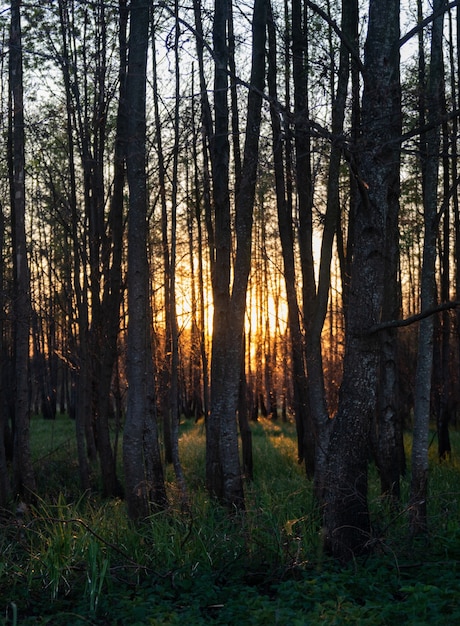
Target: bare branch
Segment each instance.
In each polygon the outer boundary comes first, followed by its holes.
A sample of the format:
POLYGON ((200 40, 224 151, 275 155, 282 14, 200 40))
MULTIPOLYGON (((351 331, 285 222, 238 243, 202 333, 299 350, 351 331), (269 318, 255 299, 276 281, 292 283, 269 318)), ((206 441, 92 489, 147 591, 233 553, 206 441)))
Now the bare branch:
POLYGON ((403 327, 411 325, 437 313, 453 309, 460 307, 460 301, 447 301, 427 310, 400 320, 390 320, 373 326, 365 333, 367 335, 376 333, 386 329, 403 327))

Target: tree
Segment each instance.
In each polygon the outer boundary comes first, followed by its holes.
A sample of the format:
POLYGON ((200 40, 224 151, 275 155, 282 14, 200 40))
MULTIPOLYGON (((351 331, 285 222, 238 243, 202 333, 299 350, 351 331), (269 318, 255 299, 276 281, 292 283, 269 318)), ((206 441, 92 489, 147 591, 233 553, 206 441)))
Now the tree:
POLYGON ((165 506, 166 496, 158 439, 153 371, 149 290, 149 268, 147 254, 147 218, 146 141, 146 79, 147 57, 150 17, 150 5, 142 0, 134 0, 131 5, 126 105, 129 118, 127 144, 127 175, 129 192, 128 239, 128 336, 127 358, 128 400, 123 445, 123 453, 126 487, 126 498, 129 515, 135 519, 142 519, 149 515, 152 505, 165 506))
POLYGON ((14 419, 14 491, 29 501, 35 497, 35 481, 30 452, 29 427, 30 415, 28 390, 29 386, 29 346, 31 311, 29 272, 25 220, 26 207, 25 168, 25 141, 24 118, 22 41, 21 36, 21 0, 11 0, 11 16, 9 72, 12 109, 11 116, 10 143, 11 147, 10 160, 10 182, 13 246, 14 290, 14 376, 15 394, 14 419))
POLYGON ((276 44, 276 29, 271 12, 268 24, 269 59, 268 66, 268 86, 271 103, 272 144, 274 165, 275 187, 278 222, 283 258, 284 276, 288 308, 288 325, 290 337, 292 367, 293 377, 293 406, 297 429, 298 445, 298 461, 306 460, 307 473, 312 472, 314 456, 314 439, 310 436, 313 428, 308 428, 309 418, 306 375, 303 354, 303 339, 300 325, 299 310, 296 287, 296 265, 294 247, 294 240, 292 206, 292 195, 289 190, 290 172, 289 162, 290 148, 287 137, 285 152, 283 148, 283 135, 280 112, 277 106, 278 102, 276 44), (288 163, 285 169, 284 160, 284 155, 288 163))
POLYGON ((365 49, 364 83, 362 107, 362 127, 358 165, 360 195, 355 224, 354 249, 351 265, 351 280, 346 325, 347 332, 343 374, 338 411, 333 423, 328 453, 324 492, 324 509, 325 546, 334 556, 346 560, 366 549, 370 534, 370 522, 367 501, 367 467, 370 430, 376 408, 379 377, 380 345, 378 334, 372 331, 372 327, 380 321, 384 302, 386 270, 386 251, 389 238, 395 234, 388 226, 394 219, 398 208, 399 186, 399 150, 401 115, 399 71, 399 0, 383 3, 376 0, 370 0, 368 28, 365 49))
POLYGON ((215 224, 214 229, 214 247, 211 247, 212 281, 214 306, 211 369, 211 410, 206 423, 206 480, 209 491, 228 506, 240 508, 244 506, 244 497, 238 447, 236 416, 240 386, 247 284, 251 263, 252 228, 261 118, 262 95, 265 77, 265 48, 267 9, 266 0, 257 0, 254 5, 252 59, 250 86, 248 98, 245 141, 240 185, 235 200, 235 226, 236 248, 233 270, 233 281, 231 285, 231 221, 229 183, 228 107, 227 100, 228 78, 228 60, 227 26, 228 6, 226 0, 216 0, 215 7, 213 36, 215 64, 214 102, 215 108, 215 123, 211 152, 215 224))
POLYGON ((5 222, 2 204, 0 202, 0 398, 2 398, 0 405, 0 506, 5 506, 9 495, 10 488, 8 476, 8 471, 6 449, 6 441, 8 418, 7 403, 5 399, 5 374, 6 352, 4 348, 4 325, 3 321, 5 312, 4 283, 4 242, 5 222))
MULTIPOLYGON (((434 308, 436 294, 435 279, 436 246, 439 218, 437 209, 438 197, 440 130, 440 121, 439 116, 441 110, 444 66, 442 49, 444 14, 438 10, 446 4, 444 0, 435 0, 433 7, 433 14, 438 14, 433 21, 431 40, 430 70, 426 93, 427 119, 428 130, 421 135, 421 148, 424 224, 423 261, 421 283, 421 311, 428 311, 434 308)), ((421 320, 419 327, 418 348, 414 404, 414 423, 412 453, 412 468, 410 498, 410 527, 412 535, 426 530, 427 519, 428 448, 433 362, 434 318, 430 315, 421 320)))

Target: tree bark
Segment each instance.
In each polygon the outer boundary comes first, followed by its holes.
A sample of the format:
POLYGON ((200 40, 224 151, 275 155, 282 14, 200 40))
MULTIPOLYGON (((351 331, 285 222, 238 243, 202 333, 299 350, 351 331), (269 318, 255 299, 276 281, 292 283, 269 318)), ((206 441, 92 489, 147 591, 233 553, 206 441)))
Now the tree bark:
POLYGON ((127 174, 129 191, 128 240, 128 351, 127 358, 128 398, 123 447, 127 506, 130 517, 134 519, 146 518, 150 513, 152 505, 165 506, 166 496, 158 439, 155 409, 149 294, 149 268, 147 254, 147 196, 146 163, 146 75, 150 6, 142 0, 132 0, 131 7, 127 86, 127 109, 129 117, 127 148, 127 174))
POLYGON ((29 370, 29 343, 31 315, 30 282, 26 238, 25 215, 26 202, 25 195, 25 142, 23 88, 23 72, 20 0, 12 0, 9 51, 9 75, 12 107, 11 142, 11 169, 10 176, 14 285, 13 309, 14 313, 14 357, 15 361, 14 374, 14 454, 13 463, 15 492, 28 501, 33 500, 36 492, 34 474, 31 459, 30 443, 29 370))
POLYGON ((4 318, 5 314, 4 281, 4 243, 5 223, 3 207, 0 201, 0 507, 5 507, 10 491, 6 450, 6 439, 8 420, 8 415, 5 388, 6 364, 7 362, 4 341, 4 318))
POLYGON ((228 179, 228 161, 229 151, 228 134, 227 75, 228 53, 226 41, 226 3, 217 2, 214 21, 215 75, 215 106, 216 114, 213 153, 213 170, 215 217, 215 261, 213 275, 214 310, 211 373, 211 412, 207 421, 207 456, 206 477, 209 490, 229 507, 244 508, 244 498, 241 469, 239 459, 236 417, 240 384, 246 297, 251 258, 252 225, 258 157, 262 98, 265 70, 266 0, 256 0, 254 8, 251 86, 248 97, 246 134, 240 188, 236 200, 235 222, 236 246, 232 288, 230 293, 231 242, 230 207, 228 179))
MULTIPOLYGON (((440 14, 433 22, 431 40, 430 77, 427 85, 426 98, 428 130, 421 139, 422 152, 421 157, 422 165, 424 217, 424 236, 421 287, 421 310, 425 311, 434 307, 436 294, 435 281, 436 241, 438 228, 437 205, 439 166, 441 97, 444 71, 442 46, 444 15, 440 14)), ((427 525, 428 450, 429 427, 433 362, 434 321, 432 315, 421 320, 419 327, 417 365, 416 370, 414 408, 414 422, 412 452, 412 471, 410 491, 410 531, 413 535, 426 531, 427 525)), ((445 0, 434 0, 433 11, 437 11, 445 4, 445 0)))
POLYGON ((362 115, 362 131, 359 173, 361 195, 356 217, 354 251, 346 327, 347 331, 343 378, 340 393, 338 412, 333 422, 328 454, 323 505, 326 550, 339 559, 347 560, 367 550, 370 536, 370 522, 367 501, 367 472, 370 429, 376 408, 379 376, 380 343, 377 337, 372 337, 365 333, 381 316, 383 304, 387 238, 394 234, 388 231, 388 218, 398 207, 390 198, 399 192, 400 87, 399 80, 399 0, 392 0, 384 4, 376 0, 370 0, 369 20, 365 51, 365 70, 362 115))
MULTIPOLYGON (((296 285, 296 268, 294 250, 294 242, 292 204, 289 200, 288 182, 283 163, 283 135, 281 125, 280 114, 276 106, 278 101, 277 84, 277 77, 276 32, 272 14, 268 23, 269 51, 268 76, 268 86, 271 103, 270 111, 272 130, 272 146, 274 163, 275 185, 279 231, 282 251, 284 271, 283 272, 287 297, 288 309, 288 323, 292 364, 293 383, 293 407, 296 424, 298 448, 298 461, 302 463, 305 459, 307 475, 313 475, 314 441, 310 435, 313 429, 309 418, 306 374, 304 365, 303 352, 303 338, 301 330, 296 285)), ((289 151, 288 145, 285 152, 289 151)))

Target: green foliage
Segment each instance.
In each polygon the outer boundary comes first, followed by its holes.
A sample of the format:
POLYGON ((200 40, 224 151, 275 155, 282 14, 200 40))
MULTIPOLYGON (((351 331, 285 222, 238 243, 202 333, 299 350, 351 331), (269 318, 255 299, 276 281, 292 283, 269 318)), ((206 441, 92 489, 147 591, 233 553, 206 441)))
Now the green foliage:
MULTIPOLYGON (((378 477, 374 467, 370 472, 370 501, 374 523, 373 554, 342 568, 321 553, 321 527, 303 467, 296 464, 295 426, 262 420, 253 426, 255 481, 246 486, 246 512, 230 516, 208 497, 204 487, 204 428, 189 422, 182 426, 181 453, 190 489, 191 507, 185 513, 169 467, 167 472, 170 507, 151 516, 145 523, 134 525, 127 517, 123 501, 102 501, 92 493, 78 494, 77 469, 72 463, 71 435, 74 424, 63 416, 54 423, 34 419, 32 425, 33 451, 41 492, 49 494, 19 516, 13 509, 2 513, 0 577, 0 624, 41 625, 125 624, 140 625, 212 624, 279 625, 351 624, 355 625, 450 624, 460 620, 460 588, 459 463, 456 458, 439 464, 434 453, 431 460, 430 536, 410 543, 407 538, 407 512, 402 504, 400 510, 379 495, 378 477)), ((407 498, 407 481, 403 481, 403 503, 407 498)), ((460 438, 453 432, 454 449, 460 438)))

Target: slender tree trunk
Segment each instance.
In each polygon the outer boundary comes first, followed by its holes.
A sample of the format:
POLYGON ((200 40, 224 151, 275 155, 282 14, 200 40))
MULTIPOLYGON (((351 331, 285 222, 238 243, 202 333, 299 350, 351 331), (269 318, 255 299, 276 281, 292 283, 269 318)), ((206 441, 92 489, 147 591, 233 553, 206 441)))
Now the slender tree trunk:
POLYGON ((4 328, 5 310, 4 305, 5 301, 4 296, 4 243, 5 223, 3 207, 0 201, 0 507, 5 507, 10 491, 6 451, 6 437, 8 420, 7 403, 5 399, 5 387, 6 365, 7 361, 4 343, 4 328))
MULTIPOLYGON (((305 341, 304 345, 307 364, 307 381, 308 399, 305 409, 307 416, 302 428, 304 453, 307 475, 313 475, 316 455, 317 435, 312 410, 316 410, 316 405, 312 407, 312 399, 318 394, 321 398, 322 376, 322 364, 319 360, 319 355, 310 343, 309 326, 314 314, 314 306, 316 291, 313 251, 313 221, 312 216, 313 196, 310 136, 308 125, 309 119, 309 93, 308 89, 309 53, 307 8, 301 0, 292 0, 292 74, 294 89, 294 117, 295 173, 299 226, 297 232, 300 256, 302 284, 302 316, 304 324, 305 341)), ((320 402, 324 404, 324 393, 320 402)))
MULTIPOLYGON (((316 433, 315 492, 319 500, 323 488, 330 423, 325 394, 321 338, 327 311, 331 279, 331 267, 334 237, 340 223, 340 205, 339 188, 342 147, 339 139, 343 134, 343 129, 350 71, 350 51, 341 40, 337 88, 332 110, 331 128, 332 132, 332 142, 329 160, 329 167, 327 189, 327 201, 321 249, 320 265, 317 291, 313 301, 310 318, 306 322, 306 348, 310 403, 316 433)), ((355 26, 358 16, 357 0, 342 0, 342 32, 348 41, 353 41, 355 26)))
POLYGON ((236 416, 240 384, 246 295, 251 259, 252 226, 261 118, 262 92, 264 84, 265 58, 266 0, 256 0, 254 11, 251 86, 248 96, 247 123, 240 190, 236 198, 235 226, 236 238, 236 250, 233 271, 233 286, 230 294, 230 259, 231 243, 228 165, 229 146, 228 139, 227 75, 228 53, 226 39, 226 3, 217 2, 214 20, 215 84, 215 106, 216 114, 213 153, 213 170, 215 217, 215 261, 213 273, 214 316, 211 373, 211 412, 207 422, 207 460, 206 475, 208 487, 211 493, 219 497, 227 506, 240 508, 244 507, 244 499, 241 470, 239 460, 236 416))
POLYGON ((29 267, 27 254, 25 216, 25 142, 23 88, 23 73, 20 0, 12 0, 11 7, 9 74, 12 108, 11 143, 11 170, 10 174, 14 284, 14 298, 13 303, 15 325, 14 330, 14 352, 15 366, 14 393, 15 397, 14 414, 14 489, 23 499, 32 500, 35 496, 35 479, 31 459, 29 430, 30 422, 29 391, 29 347, 31 312, 29 267))
MULTIPOLYGON (((102 261, 104 288, 100 305, 99 327, 95 330, 99 336, 100 356, 93 361, 100 363, 99 371, 93 371, 93 383, 95 390, 96 429, 104 495, 109 496, 121 496, 122 490, 117 474, 114 452, 110 436, 109 421, 111 388, 118 353, 117 348, 122 290, 122 263, 124 204, 126 136, 127 130, 127 117, 125 108, 127 53, 127 26, 128 14, 126 0, 119 0, 119 102, 118 107, 114 159, 114 169, 113 188, 108 219, 109 237, 99 232, 99 244, 101 248, 97 260, 97 265, 102 261)), ((102 176, 105 137, 100 128, 100 176, 102 176)), ((97 219, 102 221, 104 200, 102 192, 100 194, 97 219)), ((105 115, 105 110, 100 110, 101 117, 105 115)), ((105 20, 102 27, 105 33, 105 20)), ((101 91, 106 87, 102 84, 101 91)), ((103 187, 101 182, 97 187, 103 187)))
POLYGON ((183 507, 188 507, 187 488, 179 454, 179 424, 180 420, 179 397, 179 333, 177 321, 176 294, 176 266, 177 234, 177 203, 178 179, 180 120, 180 78, 179 39, 180 35, 179 16, 179 6, 176 0, 175 5, 175 94, 174 125, 173 166, 171 209, 171 230, 170 301, 171 336, 171 381, 170 396, 171 418, 171 445, 172 461, 177 482, 180 492, 183 507))
MULTIPOLYGON (((313 462, 314 456, 313 439, 306 434, 312 431, 311 424, 306 428, 310 414, 307 408, 308 402, 306 376, 303 355, 303 340, 300 324, 296 285, 296 268, 294 252, 294 244, 292 204, 289 200, 289 181, 285 179, 289 176, 289 164, 286 168, 287 172, 286 176, 283 165, 283 139, 280 116, 275 104, 278 100, 276 74, 277 61, 276 48, 276 34, 272 14, 268 22, 269 54, 268 85, 272 105, 270 109, 272 129, 272 144, 274 159, 276 196, 279 228, 284 268, 284 276, 288 307, 288 326, 289 330, 293 375, 293 407, 297 430, 298 450, 298 462, 305 460, 307 475, 313 475, 313 462)), ((285 151, 289 153, 288 145, 285 151)))
MULTIPOLYGON (((442 52, 444 14, 433 20, 431 41, 430 76, 427 87, 427 121, 429 128, 422 140, 422 161, 424 220, 424 235, 421 289, 421 311, 430 310, 434 305, 436 296, 435 281, 436 243, 438 227, 437 207, 440 134, 440 115, 444 68, 442 52)), ((410 530, 413 535, 425 531, 427 526, 428 447, 433 357, 434 325, 433 316, 429 316, 420 321, 419 330, 414 406, 414 423, 412 453, 412 472, 410 492, 410 530)), ((440 9, 446 0, 435 0, 433 7, 434 12, 440 9)))
POLYGON ((149 268, 147 256, 147 196, 146 163, 146 74, 150 8, 143 0, 132 0, 131 7, 127 87, 127 109, 129 117, 127 152, 127 174, 129 191, 128 240, 128 352, 127 358, 128 400, 123 446, 127 506, 130 517, 134 519, 144 518, 150 514, 152 505, 165 506, 166 496, 158 439, 155 407, 149 293, 149 268))
MULTIPOLYGON (((440 345, 441 359, 439 371, 440 378, 439 385, 439 409, 437 413, 438 456, 441 460, 449 458, 451 453, 451 448, 449 431, 450 411, 449 402, 451 393, 452 367, 450 356, 451 332, 451 316, 450 311, 444 311, 441 316, 441 325, 439 341, 440 345)), ((451 222, 450 199, 450 168, 449 147, 450 139, 448 122, 444 121, 442 127, 443 194, 442 241, 440 254, 441 284, 441 302, 447 302, 450 298, 450 289, 451 275, 450 262, 451 252, 450 247, 451 238, 450 234, 451 222)), ((442 101, 442 116, 447 115, 446 106, 445 89, 441 95, 442 101)), ((450 18, 449 20, 450 35, 452 35, 450 18)), ((455 95, 453 95, 453 104, 455 108, 455 95)), ((455 92, 455 84, 452 88, 455 92)), ((455 178, 452 184, 456 184, 455 178)))
POLYGON ((160 414, 162 419, 163 429, 164 459, 166 464, 173 463, 172 420, 171 392, 172 382, 172 328, 173 324, 172 315, 172 287, 171 282, 172 262, 170 256, 169 229, 168 203, 166 193, 166 183, 167 179, 161 128, 161 120, 159 106, 159 97, 155 34, 152 28, 152 67, 154 116, 156 133, 156 150, 158 163, 159 193, 161 209, 161 244, 163 261, 164 291, 164 316, 165 320, 164 339, 164 356, 159 367, 159 403, 161 407, 160 414))
POLYGON ((79 220, 77 194, 76 171, 73 135, 73 121, 72 84, 70 70, 73 66, 70 57, 67 40, 68 16, 61 0, 59 6, 60 23, 62 40, 62 68, 66 98, 66 128, 68 148, 70 187, 69 191, 71 216, 70 236, 72 241, 73 255, 73 288, 75 295, 77 314, 78 339, 76 347, 78 373, 75 376, 75 421, 79 468, 81 486, 85 490, 90 489, 90 473, 88 455, 93 461, 96 454, 89 417, 90 412, 89 403, 90 388, 89 383, 88 326, 88 305, 87 298, 88 288, 86 272, 82 272, 82 247, 79 240, 79 220))

